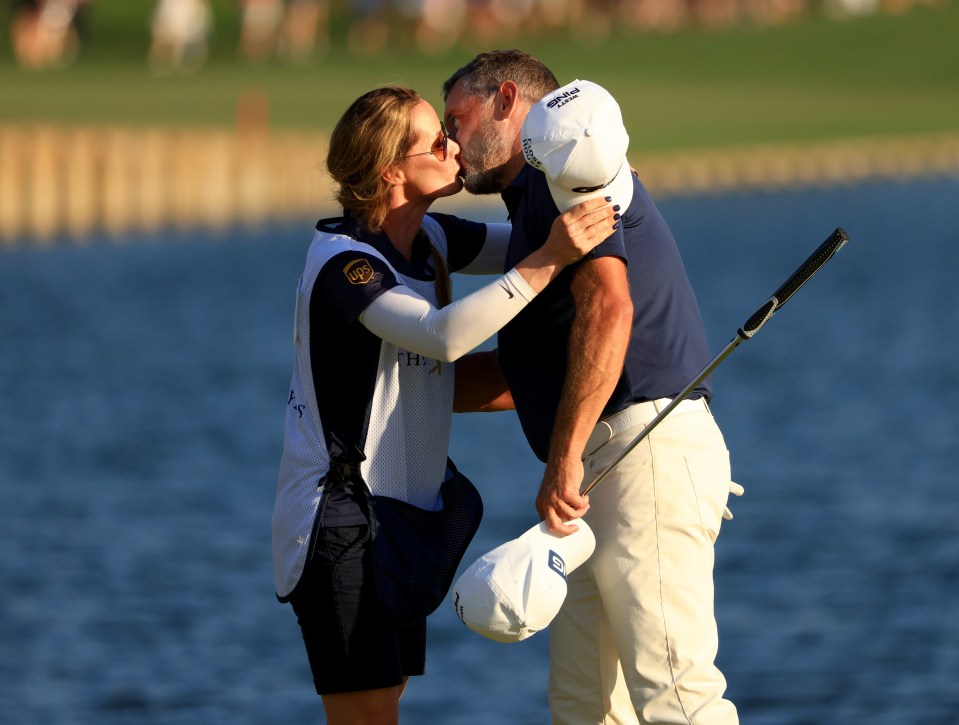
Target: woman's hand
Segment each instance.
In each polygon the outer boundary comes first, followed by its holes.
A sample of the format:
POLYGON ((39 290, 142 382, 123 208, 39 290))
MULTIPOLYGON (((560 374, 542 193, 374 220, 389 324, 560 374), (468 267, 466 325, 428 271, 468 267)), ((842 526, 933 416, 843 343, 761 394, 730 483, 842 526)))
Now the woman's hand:
POLYGON ((546 242, 514 267, 537 294, 568 265, 578 260, 610 236, 619 225, 619 206, 612 205, 608 197, 589 200, 575 206, 555 219, 546 242))
POLYGON ((544 245, 544 250, 551 254, 555 263, 564 266, 578 260, 611 235, 618 226, 620 218, 619 205, 612 205, 610 197, 593 199, 580 203, 558 217, 553 222, 550 233, 544 245))

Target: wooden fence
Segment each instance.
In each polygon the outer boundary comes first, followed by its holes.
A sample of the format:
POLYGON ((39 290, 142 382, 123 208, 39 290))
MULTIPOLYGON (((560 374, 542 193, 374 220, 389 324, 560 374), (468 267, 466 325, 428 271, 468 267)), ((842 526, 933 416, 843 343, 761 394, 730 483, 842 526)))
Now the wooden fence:
POLYGON ((38 126, 0 126, 0 242, 27 239, 41 242, 60 235, 80 239, 102 230, 121 239, 125 233, 166 228, 225 227, 240 224, 253 224, 279 218, 313 215, 321 205, 330 206, 330 189, 323 165, 326 138, 301 134, 238 134, 231 131, 38 126))
MULTIPOLYGON (((333 209, 332 192, 324 167, 326 137, 311 134, 95 127, 63 127, 51 125, 0 125, 0 243, 9 244, 25 240, 38 243, 64 237, 80 240, 95 232, 105 232, 120 240, 129 233, 169 228, 222 228, 289 218, 310 218, 333 209)), ((754 146, 724 150, 659 153, 633 152, 630 159, 655 196, 720 192, 744 188, 779 188, 798 185, 852 183, 875 178, 908 179, 927 175, 959 173, 959 133, 909 138, 877 138, 798 145, 754 146)), ((468 206, 470 198, 463 194, 454 203, 468 206)))

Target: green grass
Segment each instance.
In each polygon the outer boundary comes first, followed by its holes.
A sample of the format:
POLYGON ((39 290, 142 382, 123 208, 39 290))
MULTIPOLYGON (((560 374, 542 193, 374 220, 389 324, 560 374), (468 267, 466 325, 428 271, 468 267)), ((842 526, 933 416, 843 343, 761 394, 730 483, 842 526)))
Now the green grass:
MULTIPOLYGON (((547 62, 563 83, 578 77, 602 82, 620 100, 631 134, 631 148, 653 150, 959 131, 959 0, 951 0, 937 7, 918 7, 901 16, 878 15, 838 22, 812 16, 792 25, 760 29, 744 27, 720 31, 688 30, 671 35, 620 33, 599 48, 583 48, 571 43, 566 35, 508 43, 528 50, 547 62)), ((234 40, 238 24, 231 0, 216 0, 217 33, 210 63, 194 77, 152 78, 146 67, 149 4, 144 0, 98 0, 92 17, 90 39, 78 63, 63 72, 30 73, 15 68, 6 49, 0 52, 0 120, 18 120, 149 125, 229 126, 234 124, 238 97, 251 91, 268 99, 272 127, 327 131, 352 98, 370 87, 387 82, 410 84, 439 106, 441 80, 471 57, 474 50, 457 49, 442 57, 429 59, 395 46, 382 59, 351 60, 337 42, 326 60, 306 67, 252 66, 236 60, 234 40)))

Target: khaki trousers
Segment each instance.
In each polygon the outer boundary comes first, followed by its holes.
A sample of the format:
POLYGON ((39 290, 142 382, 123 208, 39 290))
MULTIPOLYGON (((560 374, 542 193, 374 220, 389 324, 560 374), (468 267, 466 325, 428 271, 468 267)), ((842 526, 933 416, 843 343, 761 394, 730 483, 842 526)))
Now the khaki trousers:
MULTIPOLYGON (((714 544, 720 528, 731 485, 729 455, 721 433, 704 401, 684 401, 591 492, 587 520, 598 541, 592 558, 570 575, 564 607, 551 625, 549 703, 556 725, 687 723, 699 725, 726 725, 738 723, 736 707, 723 697, 727 682, 714 663, 719 645, 713 602, 714 544)), ((655 416, 669 400, 637 404, 597 425, 610 441, 585 457, 585 480, 592 480, 655 416)))

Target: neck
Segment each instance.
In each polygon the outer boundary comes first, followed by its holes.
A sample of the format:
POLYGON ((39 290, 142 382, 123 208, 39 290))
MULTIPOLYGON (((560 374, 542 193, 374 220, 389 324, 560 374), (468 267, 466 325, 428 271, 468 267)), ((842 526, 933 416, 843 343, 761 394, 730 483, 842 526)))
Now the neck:
POLYGON ((522 153, 518 153, 511 158, 507 163, 503 165, 503 169, 504 189, 515 180, 525 166, 525 159, 522 153))
POLYGON ((414 240, 421 227, 423 217, 429 207, 429 203, 420 204, 406 201, 391 208, 383 224, 383 229, 396 249, 407 259, 411 259, 414 240))

